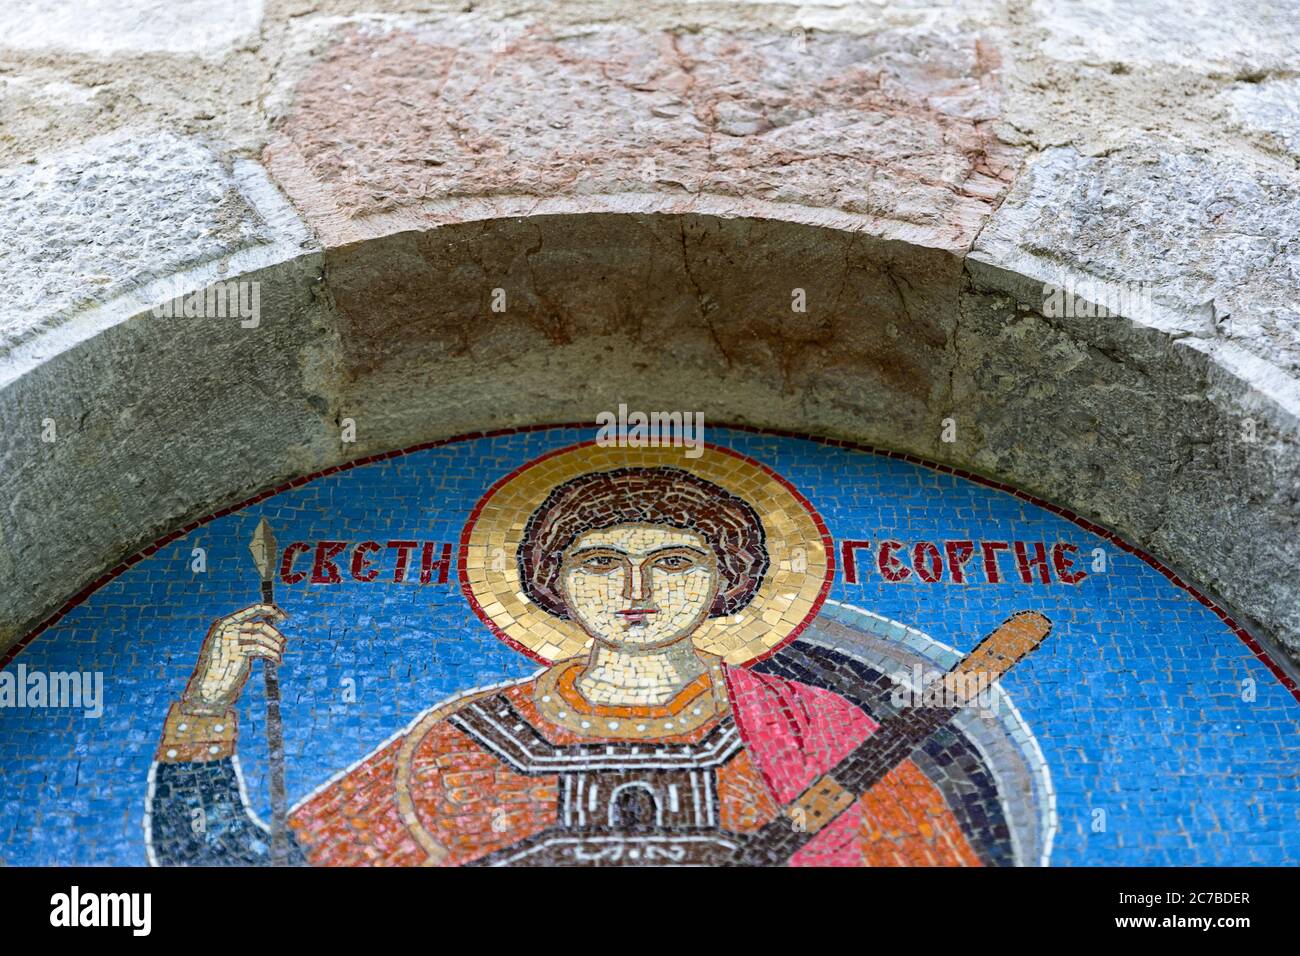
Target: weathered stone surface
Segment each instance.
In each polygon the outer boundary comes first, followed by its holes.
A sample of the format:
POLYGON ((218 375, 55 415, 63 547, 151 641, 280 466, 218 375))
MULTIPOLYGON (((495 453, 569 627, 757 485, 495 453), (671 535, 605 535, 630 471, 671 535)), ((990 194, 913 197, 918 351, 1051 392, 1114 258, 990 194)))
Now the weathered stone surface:
POLYGON ((955 346, 953 412, 959 424, 957 455, 979 469, 1059 501, 1068 501, 1146 547, 1283 638, 1294 655, 1300 648, 1300 612, 1294 598, 1300 587, 1295 548, 1300 536, 1300 431, 1289 417, 1261 401, 1246 382, 1225 375, 1209 355, 1171 339, 1168 331, 1120 318, 1043 316, 1041 281, 1009 274, 971 259, 972 288, 964 298, 955 346))
POLYGON ((168 134, 149 134, 135 140, 112 138, 0 176, 5 217, 0 226, 0 274, 11 293, 0 317, 0 610, 0 644, 16 638, 37 607, 47 612, 69 596, 68 581, 88 581, 135 542, 192 513, 196 492, 220 501, 234 489, 256 490, 271 472, 318 465, 336 445, 320 438, 330 407, 320 394, 331 378, 336 345, 315 293, 322 264, 305 227, 255 163, 240 160, 227 169, 209 148, 168 134), (226 307, 224 317, 157 316, 150 308, 220 282, 229 297, 231 281, 256 289, 257 312, 248 320, 226 307))
POLYGON ((1300 157, 1300 77, 1282 80, 1239 84, 1225 93, 1234 121, 1245 129, 1262 135, 1293 156, 1300 157))
POLYGON ((1228 7, 1213 0, 1103 0, 1081 4, 1072 0, 1033 0, 1034 25, 1047 33, 1042 49, 1049 56, 1060 60, 1123 64, 1128 66, 1169 65, 1196 71, 1229 73, 1293 69, 1300 64, 1300 21, 1292 4, 1270 0, 1244 0, 1228 7))
POLYGON ((9 293, 0 305, 0 354, 76 312, 186 268, 277 240, 276 232, 250 204, 233 175, 208 146, 164 132, 136 131, 134 135, 98 139, 35 164, 0 170, 0 279, 9 293))
POLYGON ((430 427, 452 434, 502 423, 585 420, 622 402, 662 404, 666 395, 710 420, 772 425, 795 421, 814 430, 864 434, 883 445, 936 451, 961 279, 961 260, 947 253, 885 242, 856 233, 767 220, 705 216, 585 214, 495 220, 408 232, 326 253, 342 343, 341 406, 358 424, 358 452, 376 452, 424 440, 430 427), (491 310, 496 289, 505 311, 491 310), (793 309, 796 289, 804 312, 793 309))
MULTIPOLYGON (((475 18, 449 18, 434 25, 405 30, 350 25, 342 30, 297 85, 282 127, 286 138, 268 152, 273 171, 329 240, 356 237, 355 221, 403 210, 437 223, 450 205, 487 198, 667 197, 683 212, 697 199, 721 197, 755 215, 764 203, 839 213, 843 223, 941 248, 964 249, 1001 196, 1015 157, 992 137, 990 122, 997 114, 997 52, 972 34, 885 33, 868 36, 651 31, 612 26, 555 32, 534 25, 503 32, 475 18)), ((627 211, 648 211, 633 200, 627 211)))
MULTIPOLYGON (((270 5, 257 25, 191 36, 168 33, 166 56, 111 49, 103 19, 83 19, 95 57, 75 56, 54 31, 12 53, 0 90, 6 204, 0 267, 11 293, 0 333, 0 498, 24 514, 0 513, 0 645, 155 533, 287 476, 357 455, 474 429, 590 416, 623 400, 656 407, 664 397, 722 419, 837 435, 948 460, 1024 486, 1115 527, 1223 596, 1300 654, 1296 608, 1296 303, 1293 25, 1279 8, 990 2, 629 4, 602 0, 523 11, 511 0, 481 0, 471 13, 432 12, 422 0, 385 0, 377 13, 348 0, 298 0, 270 5), (163 291, 252 275, 262 282, 265 336, 228 326, 175 328, 146 318, 163 291), (1152 282, 1148 313, 1116 319, 1042 317, 1043 284, 1073 277, 1152 282), (252 164, 228 160, 263 155, 327 246, 318 255, 252 164), (1020 160, 1008 142, 1037 161, 989 224, 1020 160), (37 443, 41 418, 56 419, 67 443, 37 443), (337 419, 356 418, 358 445, 339 445, 337 419), (957 444, 939 442, 940 419, 958 420, 957 444), (1236 437, 1249 419, 1261 439, 1246 449, 1236 437), (507 313, 489 312, 493 288, 506 290, 507 313), (793 288, 806 290, 808 313, 790 311, 793 288)), ((189 20, 202 33, 216 14, 206 8, 189 20)))
POLYGON ((264 0, 225 0, 217 4, 204 0, 20 0, 9 0, 0 7, 0 47, 37 51, 74 51, 103 56, 144 52, 215 54, 258 31, 264 0))
MULTIPOLYGON (((70 583, 87 582, 138 546, 193 517, 198 498, 207 497, 210 505, 253 494, 272 476, 319 468, 340 451, 328 430, 334 416, 321 393, 332 388, 333 337, 316 295, 322 265, 319 252, 239 274, 240 281, 259 283, 262 320, 257 328, 244 328, 235 320, 157 318, 147 311, 118 315, 11 379, 11 355, 0 369, 0 646, 17 638, 37 607, 47 613, 77 590, 70 583)), ((115 312, 126 304, 120 298, 108 309, 115 312)))
POLYGON ((956 379, 969 390, 957 395, 978 422, 974 457, 979 467, 1070 501, 1152 547, 1252 616, 1279 628, 1295 651, 1300 622, 1294 596, 1300 589, 1296 544, 1300 539, 1300 257, 1300 205, 1291 182, 1268 169, 1247 167, 1215 154, 1170 151, 1151 158, 1117 155, 1093 159, 1058 148, 1040 156, 1009 196, 967 260, 979 293, 963 301, 956 379), (1095 314, 1084 300, 1068 313, 1055 288, 1080 291, 1092 303, 1113 304, 1116 315, 1095 314))
POLYGON ((1171 148, 1168 152, 1088 158, 1071 149, 1050 149, 1035 160, 979 239, 974 257, 1056 284, 1089 276, 1119 288, 1128 283, 1143 283, 1137 291, 1150 294, 1150 306, 1131 318, 1193 340, 1202 348, 1225 352, 1225 359, 1254 367, 1246 377, 1298 414, 1296 383, 1300 370, 1300 185, 1262 166, 1248 166, 1211 151, 1188 152, 1171 148))
POLYGON ((95 115, 114 104, 114 98, 101 88, 60 78, 55 74, 36 75, 0 76, 0 112, 5 117, 0 129, 0 149, 10 149, 22 142, 57 140, 59 123, 74 124, 81 127, 90 122, 95 115))

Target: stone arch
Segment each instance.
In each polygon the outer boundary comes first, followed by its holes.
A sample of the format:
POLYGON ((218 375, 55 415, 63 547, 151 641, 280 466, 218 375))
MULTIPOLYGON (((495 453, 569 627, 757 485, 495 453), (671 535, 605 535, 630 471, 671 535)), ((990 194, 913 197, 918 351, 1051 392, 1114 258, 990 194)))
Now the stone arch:
MULTIPOLYGON (((847 576, 795 646, 727 679, 784 681, 787 692, 883 720, 899 712, 897 665, 949 665, 1012 612, 1033 608, 1055 628, 1050 649, 1008 679, 1003 730, 956 720, 915 761, 987 862, 1287 863, 1296 855, 1294 820, 1274 797, 1293 776, 1300 627, 1300 139, 1291 113, 1300 62, 1296 20, 1253 0, 1238 15, 1192 4, 1173 38, 1163 5, 774 3, 642 4, 603 0, 525 9, 491 0, 455 12, 415 1, 151 4, 145 17, 69 0, 51 11, 0 7, 0 279, 0 697, 31 672, 102 668, 128 710, 86 729, 70 753, 57 706, 10 715, 17 832, 49 831, 16 852, 30 862, 74 862, 81 839, 96 861, 142 862, 110 813, 88 839, 68 789, 51 798, 48 768, 55 758, 124 807, 148 781, 144 851, 151 862, 188 861, 185 839, 158 857, 150 820, 171 759, 214 754, 246 862, 263 861, 261 809, 282 836, 273 744, 241 738, 248 788, 225 715, 194 745, 177 666, 197 657, 211 623, 260 592, 294 614, 282 717, 293 792, 315 786, 299 811, 396 744, 401 717, 453 692, 398 748, 404 766, 462 696, 463 660, 485 661, 486 692, 530 706, 513 649, 465 627, 471 604, 444 590, 458 516, 474 506, 478 478, 553 441, 578 441, 617 405, 699 411, 727 442, 788 463, 820 498, 839 563, 916 499, 934 499, 920 523, 1005 549, 1011 571, 958 580, 939 534, 888 543, 916 569, 909 582, 887 574, 880 539, 871 581, 847 576), (335 679, 334 627, 345 617, 415 621, 372 659, 403 660, 418 679, 388 685, 398 704, 360 715, 368 739, 320 730, 325 681, 335 679), (379 543, 358 542, 336 576, 303 559, 382 511, 393 527, 429 525, 411 590, 404 527, 382 575, 356 571, 379 543), (277 525, 300 571, 258 591, 246 547, 259 518, 277 525), (1032 574, 1023 548, 1088 550, 1124 552, 1109 577, 1032 574), (221 567, 181 600, 156 601, 158 582, 186 589, 192 546, 208 545, 221 567), (945 550, 952 589, 928 591, 916 556, 945 550), (387 512, 369 491, 405 482, 418 491, 387 512), (1205 736, 1229 725, 1235 732, 1205 757, 1205 736), (428 632, 458 636, 428 655, 428 632), (322 595, 346 612, 312 614, 322 595)), ((241 722, 276 724, 255 687, 239 701, 241 722)), ((371 702, 322 719, 343 729, 371 702)), ((344 861, 354 848, 344 839, 317 862, 344 861)), ((446 852, 419 823, 423 851, 446 852)), ((484 825, 519 826, 505 811, 484 825)))
POLYGON ((1224 600, 1262 636, 1294 645, 1296 569, 1282 541, 1294 518, 1295 438, 1283 382, 1258 379, 1146 316, 1044 316, 1044 276, 998 264, 992 253, 963 254, 839 224, 813 224, 813 214, 712 199, 707 212, 681 210, 672 197, 554 201, 532 215, 507 215, 515 201, 494 204, 491 217, 422 225, 387 218, 379 234, 302 251, 308 232, 264 181, 246 173, 281 239, 242 257, 169 276, 22 342, 6 356, 0 404, 6 419, 6 498, 11 502, 0 552, 0 571, 7 579, 0 632, 11 646, 87 593, 128 556, 206 513, 303 476, 421 443, 500 427, 589 420, 618 404, 700 408, 708 421, 820 435, 937 462, 1054 503, 1143 546, 1185 579, 1224 600), (150 310, 161 301, 222 282, 257 282, 264 322, 258 326, 157 317, 150 310), (64 426, 58 442, 43 444, 31 418, 35 409, 64 426), (1246 448, 1237 438, 1247 417, 1262 440, 1246 448), (341 422, 356 422, 356 444, 340 442, 341 422), (492 312, 492 289, 504 290, 505 312, 492 312), (792 289, 802 289, 807 312, 793 309, 792 289), (945 421, 955 424, 955 442, 944 441, 945 421))

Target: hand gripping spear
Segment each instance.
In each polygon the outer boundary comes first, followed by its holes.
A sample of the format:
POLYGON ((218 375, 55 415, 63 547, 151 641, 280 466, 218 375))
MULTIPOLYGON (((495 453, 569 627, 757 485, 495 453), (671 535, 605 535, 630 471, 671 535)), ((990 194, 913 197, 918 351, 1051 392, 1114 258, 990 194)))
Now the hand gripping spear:
MULTIPOLYGON (((268 757, 272 813, 271 832, 271 864, 277 866, 287 865, 288 858, 286 790, 285 786, 283 736, 280 704, 281 698, 278 677, 278 665, 269 660, 262 660, 265 685, 268 757)), ((261 576, 261 599, 263 604, 274 605, 274 574, 277 555, 277 544, 269 524, 264 517, 258 523, 249 546, 253 561, 261 576)))

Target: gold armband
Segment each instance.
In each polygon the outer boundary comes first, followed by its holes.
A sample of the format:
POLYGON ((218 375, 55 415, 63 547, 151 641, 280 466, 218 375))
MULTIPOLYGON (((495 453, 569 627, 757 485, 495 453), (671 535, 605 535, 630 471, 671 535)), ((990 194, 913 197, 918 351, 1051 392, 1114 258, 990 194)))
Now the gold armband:
POLYGON ((236 713, 232 710, 218 716, 188 714, 182 710, 180 702, 172 703, 165 722, 163 735, 155 758, 161 763, 208 762, 231 756, 234 752, 237 735, 236 713))

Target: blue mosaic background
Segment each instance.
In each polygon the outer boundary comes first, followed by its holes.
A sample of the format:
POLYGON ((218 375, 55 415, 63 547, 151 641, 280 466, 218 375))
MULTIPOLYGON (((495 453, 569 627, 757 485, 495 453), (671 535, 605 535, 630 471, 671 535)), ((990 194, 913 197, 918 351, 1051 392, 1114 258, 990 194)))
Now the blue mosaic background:
MULTIPOLYGON (((1300 705, 1215 615, 1148 566, 1057 516, 1012 496, 921 467, 806 441, 716 429, 707 437, 767 463, 799 488, 821 512, 836 539, 1063 541, 1077 545, 1081 556, 1106 545, 1110 568, 1076 585, 983 584, 978 555, 968 566, 978 584, 882 582, 870 552, 861 552, 861 584, 835 583, 831 596, 911 625, 965 652, 1016 609, 1039 609, 1056 624, 1052 638, 1003 681, 1046 756, 1057 794, 1060 823, 1052 864, 1300 864, 1300 705), (1093 833, 1094 810, 1106 811, 1106 831, 1093 833), (1243 680, 1256 683, 1256 700, 1242 700, 1243 680)), ((8 669, 101 670, 105 676, 105 713, 96 721, 70 710, 0 709, 0 859, 9 864, 145 864, 142 818, 149 769, 166 710, 185 685, 211 621, 258 599, 258 581, 246 547, 259 516, 268 517, 282 547, 292 541, 412 539, 455 543, 474 503, 496 479, 549 449, 591 438, 590 430, 555 429, 458 443, 335 474, 199 528, 111 582, 21 653, 8 669), (207 573, 190 572, 192 548, 207 549, 207 573)), ((283 628, 290 641, 281 674, 290 802, 364 755, 439 699, 464 688, 529 674, 538 666, 496 640, 469 609, 452 575, 447 585, 392 584, 392 553, 383 553, 380 580, 361 584, 347 575, 347 551, 340 560, 341 585, 277 585, 277 601, 292 615, 283 628), (344 703, 344 678, 355 680, 356 702, 344 703)), ((253 807, 268 818, 262 682, 256 667, 241 701, 239 750, 253 807)))

